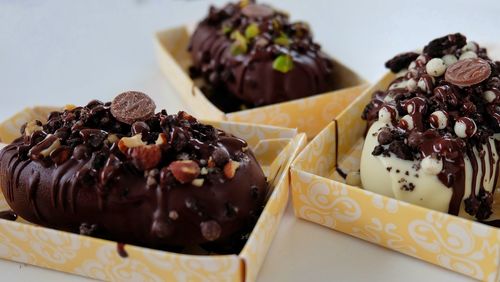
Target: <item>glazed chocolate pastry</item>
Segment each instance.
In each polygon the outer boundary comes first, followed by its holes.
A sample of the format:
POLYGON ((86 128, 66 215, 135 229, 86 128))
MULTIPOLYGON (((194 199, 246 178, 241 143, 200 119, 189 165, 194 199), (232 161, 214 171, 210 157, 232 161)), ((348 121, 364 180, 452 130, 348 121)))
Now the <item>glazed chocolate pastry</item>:
POLYGON ((305 97, 333 90, 335 86, 332 76, 332 66, 331 59, 321 51, 321 47, 314 42, 308 25, 301 22, 290 22, 288 15, 263 4, 257 4, 253 1, 242 1, 238 3, 230 3, 221 8, 211 7, 208 16, 199 23, 191 38, 189 49, 193 63, 190 72, 193 77, 202 76, 207 85, 203 88, 205 95, 224 112, 236 111, 246 107, 256 107, 305 97))
POLYGON ((457 33, 432 40, 421 53, 411 52, 400 54, 386 63, 387 67, 397 75, 386 90, 373 93, 372 99, 365 109, 362 118, 368 121, 369 129, 365 139, 361 162, 361 180, 365 189, 437 210, 481 221, 489 220, 492 211, 493 195, 497 182, 499 157, 500 119, 500 64, 491 60, 484 49, 461 34, 457 33))
POLYGON ((206 244, 220 247, 215 251, 230 252, 240 251, 226 247, 236 245, 252 228, 263 207, 268 187, 263 172, 245 141, 215 128, 198 122, 195 118, 184 112, 169 116, 165 110, 155 114, 155 103, 145 94, 138 92, 126 92, 116 97, 112 103, 91 102, 83 107, 70 107, 61 112, 51 112, 45 125, 38 121, 29 122, 21 128, 22 136, 0 151, 0 185, 8 203, 15 213, 33 223, 57 229, 114 240, 118 242, 162 249, 175 248, 206 244))

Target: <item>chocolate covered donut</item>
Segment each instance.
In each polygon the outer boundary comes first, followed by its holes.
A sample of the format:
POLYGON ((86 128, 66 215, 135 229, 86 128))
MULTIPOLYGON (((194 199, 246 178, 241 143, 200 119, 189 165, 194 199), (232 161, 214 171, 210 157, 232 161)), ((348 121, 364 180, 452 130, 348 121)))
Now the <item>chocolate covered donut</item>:
POLYGON ((155 103, 145 94, 138 92, 127 92, 120 95, 111 103, 93 101, 83 107, 67 107, 64 111, 51 113, 46 123, 35 121, 27 123, 21 130, 22 136, 0 151, 0 184, 7 202, 14 212, 25 219, 36 224, 62 230, 114 240, 118 242, 163 249, 186 247, 196 245, 211 246, 221 252, 233 252, 242 239, 252 228, 263 207, 267 190, 267 183, 263 172, 245 141, 201 122, 184 112, 169 116, 165 110, 155 113, 155 103))
POLYGON ((240 110, 245 107, 256 107, 305 97, 334 89, 335 85, 333 80, 331 59, 321 51, 321 47, 313 41, 312 35, 307 24, 300 22, 290 22, 287 14, 276 10, 267 5, 257 4, 253 1, 242 1, 238 3, 230 3, 221 8, 211 7, 208 16, 199 23, 191 38, 189 49, 193 63, 191 73, 193 77, 202 76, 206 84, 203 92, 221 109, 225 112, 240 110))
POLYGON ((433 40, 424 47, 422 53, 412 52, 400 54, 386 63, 387 67, 397 75, 386 90, 373 93, 372 99, 365 109, 362 118, 368 121, 369 129, 365 139, 361 162, 361 180, 365 189, 451 214, 484 221, 489 219, 492 213, 493 195, 497 183, 500 147, 500 64, 491 60, 484 49, 461 34, 455 33, 433 40))

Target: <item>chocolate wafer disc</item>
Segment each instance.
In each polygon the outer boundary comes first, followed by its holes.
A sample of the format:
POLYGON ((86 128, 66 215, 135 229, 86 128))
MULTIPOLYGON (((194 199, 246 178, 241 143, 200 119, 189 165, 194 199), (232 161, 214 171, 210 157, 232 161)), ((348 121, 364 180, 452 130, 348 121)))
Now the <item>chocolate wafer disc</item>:
POLYGON ((147 95, 141 92, 133 91, 129 91, 120 94, 113 99, 111 106, 111 113, 117 120, 128 124, 132 124, 137 121, 143 121, 151 118, 154 114, 156 106, 153 100, 147 95))
POLYGON ((488 78, 491 74, 491 67, 488 62, 482 59, 478 58, 469 59, 461 60, 448 67, 445 74, 445 80, 455 85, 462 87, 471 86, 480 83, 488 78))

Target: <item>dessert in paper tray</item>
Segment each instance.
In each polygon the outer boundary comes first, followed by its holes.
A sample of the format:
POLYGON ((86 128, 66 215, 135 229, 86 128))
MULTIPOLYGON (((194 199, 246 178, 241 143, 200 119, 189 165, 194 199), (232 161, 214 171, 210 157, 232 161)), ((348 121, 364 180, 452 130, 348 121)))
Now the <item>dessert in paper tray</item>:
POLYGON ((431 41, 421 52, 411 52, 400 54, 386 64, 392 71, 357 99, 311 142, 295 161, 292 168, 292 192, 295 211, 298 216, 482 280, 498 281, 500 231, 496 228, 499 211, 496 191, 498 174, 497 133, 499 129, 498 89, 500 89, 499 64, 488 57, 486 50, 476 43, 468 41, 462 34, 451 34, 431 41))
POLYGON ((193 29, 181 27, 159 32, 157 38, 158 55, 161 67, 186 104, 192 107, 195 114, 217 119, 223 119, 296 128, 312 137, 337 115, 365 88, 363 79, 336 60, 325 54, 314 40, 309 26, 302 22, 292 22, 287 14, 264 4, 259 4, 252 1, 242 1, 237 3, 229 3, 220 8, 212 7, 207 16, 193 29))
POLYGON ((3 258, 105 280, 141 280, 154 281, 184 279, 195 280, 209 279, 239 281, 255 279, 286 205, 288 194, 288 167, 293 157, 305 142, 305 136, 291 129, 224 122, 202 122, 185 112, 172 115, 165 111, 155 112, 155 104, 148 96, 140 92, 131 91, 120 94, 111 102, 105 103, 95 100, 82 107, 68 105, 62 110, 39 107, 23 111, 0 125, 0 139, 7 144, 0 152, 0 182, 2 194, 0 229, 3 258))

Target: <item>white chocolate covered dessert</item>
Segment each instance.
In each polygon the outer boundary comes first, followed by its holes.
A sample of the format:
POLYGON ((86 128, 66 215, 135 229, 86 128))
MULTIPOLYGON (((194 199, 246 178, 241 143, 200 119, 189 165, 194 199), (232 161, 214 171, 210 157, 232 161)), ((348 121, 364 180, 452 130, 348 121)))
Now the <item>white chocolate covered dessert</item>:
POLYGON ((493 196, 498 173, 500 141, 500 64, 491 60, 484 49, 457 33, 438 38, 430 42, 421 53, 412 52, 401 54, 390 60, 385 65, 398 75, 385 91, 376 91, 362 116, 369 123, 362 154, 360 171, 363 188, 387 196, 436 210, 482 221, 488 220, 492 213, 493 196))

